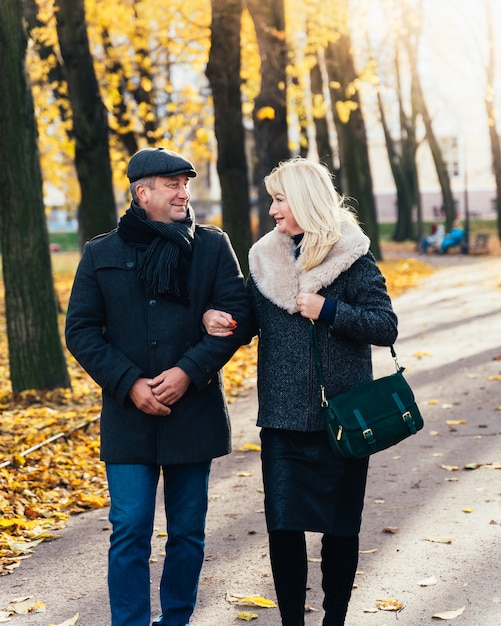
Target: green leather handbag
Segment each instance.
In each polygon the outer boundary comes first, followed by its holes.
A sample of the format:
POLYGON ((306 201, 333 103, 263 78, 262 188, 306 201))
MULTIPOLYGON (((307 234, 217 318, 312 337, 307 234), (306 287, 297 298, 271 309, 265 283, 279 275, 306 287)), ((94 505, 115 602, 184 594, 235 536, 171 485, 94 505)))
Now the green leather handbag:
POLYGON ((332 451, 337 456, 348 458, 362 458, 395 445, 404 439, 416 433, 423 428, 423 419, 411 388, 403 376, 404 368, 399 366, 394 348, 391 345, 390 350, 396 366, 396 373, 359 385, 343 394, 327 399, 319 354, 315 322, 310 323, 310 338, 314 356, 321 393, 321 406, 332 451))

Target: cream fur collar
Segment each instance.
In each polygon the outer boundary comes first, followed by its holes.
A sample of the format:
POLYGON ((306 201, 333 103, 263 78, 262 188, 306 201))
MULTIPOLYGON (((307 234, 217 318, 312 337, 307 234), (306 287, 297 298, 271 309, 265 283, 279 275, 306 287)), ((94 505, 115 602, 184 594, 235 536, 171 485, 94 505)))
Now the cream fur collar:
POLYGON ((295 246, 290 236, 278 232, 276 228, 265 235, 252 246, 249 253, 249 263, 250 273, 260 292, 268 299, 291 314, 297 312, 296 298, 299 292, 317 293, 320 289, 329 285, 343 272, 349 268, 356 260, 368 252, 370 243, 368 237, 355 226, 348 224, 344 228, 341 238, 332 248, 325 259, 319 266, 307 271, 298 266, 294 256, 295 246))

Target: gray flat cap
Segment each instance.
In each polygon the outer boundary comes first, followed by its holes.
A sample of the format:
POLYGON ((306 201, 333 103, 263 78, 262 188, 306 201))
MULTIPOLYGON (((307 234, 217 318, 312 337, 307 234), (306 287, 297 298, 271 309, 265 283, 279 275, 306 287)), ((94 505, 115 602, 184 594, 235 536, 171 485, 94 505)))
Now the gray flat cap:
POLYGON ((197 177, 193 164, 177 153, 160 147, 161 148, 150 148, 142 149, 132 156, 129 162, 127 170, 127 175, 131 183, 147 176, 175 176, 179 174, 186 174, 189 178, 197 177))

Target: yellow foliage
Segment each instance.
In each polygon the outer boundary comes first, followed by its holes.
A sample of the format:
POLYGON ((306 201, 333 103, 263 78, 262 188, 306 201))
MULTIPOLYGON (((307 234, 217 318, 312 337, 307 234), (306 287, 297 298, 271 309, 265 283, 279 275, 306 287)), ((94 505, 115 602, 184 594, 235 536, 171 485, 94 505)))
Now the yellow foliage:
POLYGON ((338 100, 335 104, 336 110, 341 123, 346 124, 348 123, 350 118, 351 112, 357 109, 358 107, 357 103, 351 100, 344 101, 338 100))
POLYGON ((270 119, 271 120, 275 119, 275 110, 274 108, 270 106, 266 106, 259 109, 256 113, 256 118, 261 121, 266 119, 270 119))

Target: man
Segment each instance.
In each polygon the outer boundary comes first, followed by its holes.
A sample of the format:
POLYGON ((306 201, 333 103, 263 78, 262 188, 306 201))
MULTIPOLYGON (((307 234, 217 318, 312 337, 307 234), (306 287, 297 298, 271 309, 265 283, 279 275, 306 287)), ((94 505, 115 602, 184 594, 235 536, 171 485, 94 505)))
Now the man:
POLYGON ((141 150, 130 159, 127 172, 133 201, 115 230, 87 242, 76 274, 69 304, 66 325, 66 343, 72 354, 102 388, 101 458, 106 464, 111 503, 110 518, 113 528, 110 542, 108 576, 112 626, 149 626, 151 617, 149 563, 157 484, 162 470, 168 535, 166 555, 160 587, 162 614, 154 623, 164 626, 187 626, 193 613, 204 552, 208 481, 211 460, 230 452, 230 429, 220 370, 248 335, 248 302, 242 275, 228 238, 219 228, 195 226, 187 183, 197 175, 191 163, 175 152, 161 148, 141 150), (209 306, 230 312, 239 323, 230 339, 205 335, 201 323, 202 315, 209 306))

